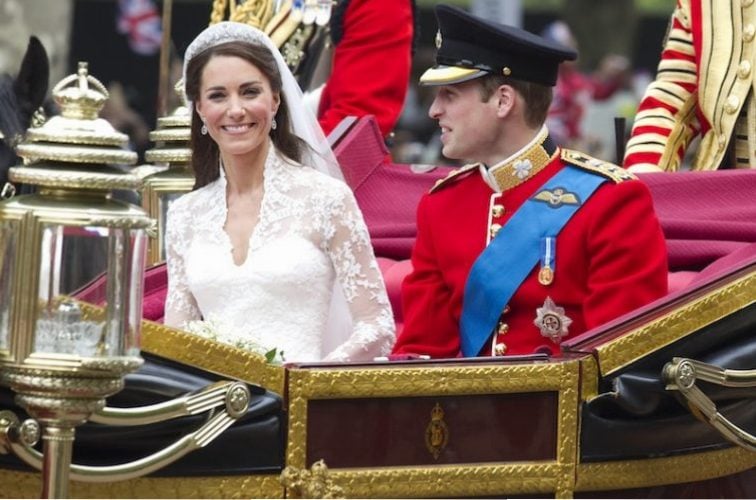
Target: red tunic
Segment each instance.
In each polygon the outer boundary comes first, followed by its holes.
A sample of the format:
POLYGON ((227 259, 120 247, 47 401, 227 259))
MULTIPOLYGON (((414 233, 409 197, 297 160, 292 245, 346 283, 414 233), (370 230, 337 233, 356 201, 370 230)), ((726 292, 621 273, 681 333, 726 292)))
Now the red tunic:
POLYGON ((343 36, 334 48, 332 71, 321 95, 318 114, 318 119, 325 133, 330 133, 345 117, 375 115, 384 137, 391 132, 402 110, 409 83, 413 30, 413 16, 411 0, 349 0, 343 22, 343 36))
MULTIPOLYGON (((567 339, 645 304, 665 294, 667 290, 667 258, 665 242, 647 187, 641 181, 631 180, 617 183, 608 179, 576 213, 557 237, 554 280, 546 286, 539 283, 537 275, 540 266, 536 266, 513 296, 502 318, 506 331, 493 342, 506 344, 506 354, 528 354, 547 349, 556 354, 560 352, 559 345, 543 336, 533 321, 548 296, 572 320, 567 339)), ((422 198, 418 208, 418 234, 412 256, 413 272, 405 279, 402 289, 404 327, 394 348, 394 353, 428 354, 434 357, 457 357, 460 347, 459 328, 465 284, 472 265, 485 247, 490 223, 506 224, 512 214, 550 178, 563 168, 564 161, 558 153, 543 169, 521 184, 498 195, 492 204, 491 196, 497 194, 482 178, 477 168, 422 198), (505 213, 495 218, 490 207, 495 204, 502 205, 505 213)), ((488 341, 481 354, 490 354, 492 343, 488 341)))

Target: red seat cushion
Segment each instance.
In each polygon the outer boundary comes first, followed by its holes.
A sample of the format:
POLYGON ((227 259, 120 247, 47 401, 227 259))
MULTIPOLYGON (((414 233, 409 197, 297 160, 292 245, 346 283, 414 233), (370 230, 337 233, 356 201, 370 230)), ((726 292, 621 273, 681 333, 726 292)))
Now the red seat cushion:
POLYGON ((670 272, 668 275, 668 293, 672 293, 682 289, 686 287, 699 273, 694 271, 679 271, 677 272, 670 272))
POLYGON ((389 299, 397 325, 403 322, 401 299, 401 285, 406 275, 412 270, 411 260, 404 260, 396 261, 385 258, 378 258, 379 264, 381 268, 389 299))
POLYGON ((159 322, 163 322, 168 285, 167 267, 164 263, 148 268, 145 272, 145 283, 143 303, 143 318, 149 320, 159 322))

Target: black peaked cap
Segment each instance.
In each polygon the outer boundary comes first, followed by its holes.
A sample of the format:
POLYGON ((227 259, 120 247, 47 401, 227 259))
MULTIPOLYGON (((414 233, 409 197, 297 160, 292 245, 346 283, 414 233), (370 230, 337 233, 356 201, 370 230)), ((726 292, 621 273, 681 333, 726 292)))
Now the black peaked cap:
POLYGON ((435 9, 439 30, 436 41, 437 50, 436 65, 421 76, 420 83, 424 85, 438 85, 458 83, 488 74, 498 74, 521 80, 552 86, 556 83, 559 64, 566 60, 576 60, 577 54, 573 49, 518 28, 486 20, 472 15, 461 9, 446 5, 437 5, 435 9))

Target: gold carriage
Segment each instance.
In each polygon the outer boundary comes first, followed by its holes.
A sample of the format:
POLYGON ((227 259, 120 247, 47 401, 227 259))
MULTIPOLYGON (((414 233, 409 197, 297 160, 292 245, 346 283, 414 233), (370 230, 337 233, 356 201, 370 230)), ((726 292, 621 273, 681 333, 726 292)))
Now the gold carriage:
MULTIPOLYGON (((138 372, 126 376, 126 389, 111 397, 96 419, 78 428, 71 477, 71 496, 108 498, 285 497, 345 497, 632 496, 749 496, 756 483, 756 405, 753 332, 756 325, 756 251, 751 244, 721 259, 667 297, 565 343, 561 356, 541 354, 523 357, 389 361, 355 364, 303 364, 284 367, 270 365, 256 355, 145 320, 142 325, 141 350, 147 362, 138 372), (253 402, 211 442, 202 442, 174 463, 164 455, 150 455, 153 467, 145 478, 114 464, 139 460, 191 434, 218 416, 213 414, 182 414, 169 422, 152 422, 124 428, 107 419, 107 409, 155 404, 199 392, 221 380, 243 381, 253 402)), ((19 423, 5 413, 0 415, 0 478, 3 497, 36 497, 42 487, 42 477, 32 468, 41 458, 18 435, 19 423)), ((370 119, 346 121, 331 138, 337 152, 346 156, 350 146, 371 144, 377 158, 385 158, 382 141, 370 119)), ((158 221, 169 200, 160 196, 188 190, 186 171, 175 172, 173 184, 159 171, 142 195, 148 210, 158 221)), ((83 320, 100 320, 106 313, 102 280, 77 293, 83 320)), ((158 301, 166 280, 163 266, 148 270, 144 293, 158 301)), ((21 416, 10 391, 0 393, 1 407, 21 416)), ((165 143, 184 140, 185 135, 166 133, 155 137, 165 143)), ((163 122, 165 130, 185 125, 180 115, 163 122)), ((230 15, 246 21, 251 11, 238 8, 230 15)), ((187 157, 163 152, 180 167, 187 157)), ((224 1, 213 4, 223 11, 224 1)))

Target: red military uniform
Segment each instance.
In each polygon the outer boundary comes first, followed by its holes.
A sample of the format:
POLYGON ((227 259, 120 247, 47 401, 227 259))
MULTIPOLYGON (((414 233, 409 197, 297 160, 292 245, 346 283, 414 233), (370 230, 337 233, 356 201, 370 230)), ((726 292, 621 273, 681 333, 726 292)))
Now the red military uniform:
POLYGON ((342 0, 334 15, 338 22, 337 12, 346 5, 334 51, 332 71, 321 95, 318 112, 318 120, 327 135, 346 117, 353 116, 375 115, 384 137, 392 131, 400 115, 408 89, 411 66, 413 30, 413 9, 411 0, 342 0))
MULTIPOLYGON (((539 310, 550 297, 570 321, 567 338, 577 335, 664 295, 667 290, 667 261, 665 242, 647 187, 638 180, 623 181, 615 176, 598 188, 566 225, 557 237, 553 283, 546 285, 539 282, 537 265, 514 294, 502 313, 496 337, 484 345, 481 355, 489 355, 493 347, 497 354, 528 354, 548 348, 553 353, 560 352, 559 345, 543 335, 535 323, 539 310)), ((519 207, 549 179, 562 169, 569 154, 556 149, 552 154, 532 154, 544 141, 543 133, 518 156, 492 168, 489 172, 513 170, 527 158, 531 165, 527 174, 499 193, 484 180, 482 170, 476 166, 444 182, 421 200, 418 209, 418 234, 412 257, 413 271, 406 279, 402 287, 404 326, 393 353, 429 354, 434 357, 455 357, 460 349, 460 320, 465 286, 471 267, 499 225, 505 225, 519 207)), ((597 166, 600 162, 577 155, 574 164, 582 163, 584 168, 604 170, 609 177, 613 177, 611 168, 597 166)))

